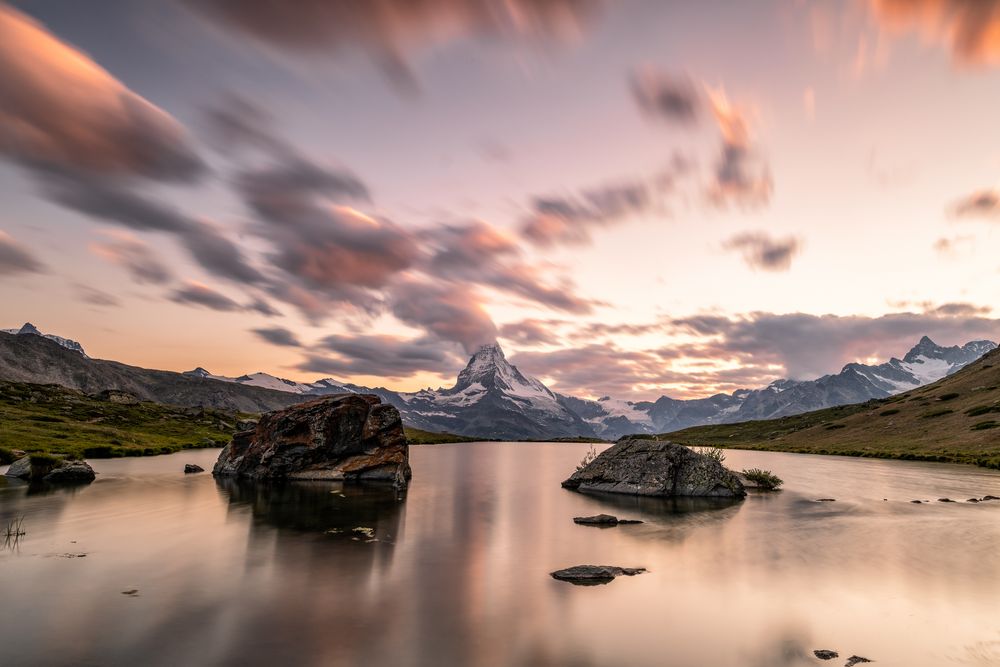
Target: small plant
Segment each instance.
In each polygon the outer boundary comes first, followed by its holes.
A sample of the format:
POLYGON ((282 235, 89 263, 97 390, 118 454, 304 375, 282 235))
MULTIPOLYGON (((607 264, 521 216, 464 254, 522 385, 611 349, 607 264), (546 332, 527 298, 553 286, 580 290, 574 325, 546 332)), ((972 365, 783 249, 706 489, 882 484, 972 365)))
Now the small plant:
POLYGON ((954 392, 950 392, 952 393, 947 393, 940 396, 939 399, 941 401, 949 401, 959 397, 961 393, 954 392))
POLYGON ((584 456, 580 463, 576 466, 576 470, 579 471, 585 468, 597 458, 598 454, 594 445, 592 445, 588 451, 584 456))
POLYGON ((921 417, 926 419, 940 417, 954 412, 950 409, 941 409, 939 410, 934 410, 921 415, 921 417))
POLYGON ((9 549, 15 549, 19 544, 20 538, 26 534, 23 528, 23 516, 8 520, 6 527, 3 532, 4 542, 4 548, 9 549))
POLYGON ((726 458, 723 450, 717 447, 711 446, 713 447, 703 447, 695 448, 694 451, 699 454, 707 457, 720 464, 723 464, 726 458))
POLYGON ((742 470, 742 475, 752 482, 756 484, 762 489, 768 491, 773 491, 778 489, 785 482, 770 471, 756 468, 742 470))
POLYGON ((889 416, 894 415, 899 413, 900 411, 899 409, 891 408, 893 409, 888 409, 883 411, 879 413, 881 417, 882 416, 889 416))

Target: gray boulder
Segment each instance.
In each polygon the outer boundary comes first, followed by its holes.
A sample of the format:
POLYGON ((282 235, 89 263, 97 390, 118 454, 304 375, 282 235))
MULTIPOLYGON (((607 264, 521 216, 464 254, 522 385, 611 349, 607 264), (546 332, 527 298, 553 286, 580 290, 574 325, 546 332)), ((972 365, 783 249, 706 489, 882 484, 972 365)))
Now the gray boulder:
POLYGON ((621 441, 603 452, 587 465, 574 473, 562 483, 563 487, 583 492, 604 492, 646 496, 743 498, 747 494, 738 476, 713 459, 671 442, 637 438, 630 438, 621 441))
POLYGON ((204 468, 196 464, 185 464, 184 469, 184 474, 191 474, 203 472, 204 468))
POLYGON ((55 484, 86 483, 94 481, 96 477, 96 474, 91 466, 84 461, 74 460, 76 461, 64 461, 58 464, 42 477, 42 481, 55 484))
POLYGON ((213 470, 214 475, 258 479, 376 481, 391 481, 398 487, 405 487, 409 481, 408 447, 399 413, 394 406, 382 404, 377 396, 362 394, 338 394, 263 415, 253 430, 237 432, 221 452, 213 470))
POLYGON ((5 476, 28 480, 31 476, 31 465, 30 456, 25 455, 13 462, 5 473, 5 476))

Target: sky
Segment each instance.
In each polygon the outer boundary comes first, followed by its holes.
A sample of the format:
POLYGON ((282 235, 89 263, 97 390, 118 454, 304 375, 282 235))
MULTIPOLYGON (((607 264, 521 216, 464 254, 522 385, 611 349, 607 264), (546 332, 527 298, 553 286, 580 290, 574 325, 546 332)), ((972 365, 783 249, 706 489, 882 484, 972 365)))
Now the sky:
POLYGON ((449 385, 477 346, 498 340, 514 363, 558 391, 583 397, 690 398, 838 371, 848 361, 878 362, 904 354, 923 334, 946 346, 1000 335, 1000 155, 1000 2, 992 0, 774 0, 688 3, 653 0, 393 0, 275 3, 264 0, 0 0, 0 328, 31 321, 42 330, 79 340, 91 356, 180 372, 199 366, 224 376, 261 371, 304 382, 324 377, 403 390, 449 385))

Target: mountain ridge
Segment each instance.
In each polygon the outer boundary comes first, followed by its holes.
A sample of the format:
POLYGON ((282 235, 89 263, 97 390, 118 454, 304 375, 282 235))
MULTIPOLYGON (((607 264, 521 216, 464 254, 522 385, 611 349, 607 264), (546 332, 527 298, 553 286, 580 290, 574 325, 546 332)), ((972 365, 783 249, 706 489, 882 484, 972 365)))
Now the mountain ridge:
POLYGON ((182 373, 144 369, 111 361, 95 360, 59 342, 67 339, 21 329, 0 339, 0 378, 16 381, 54 383, 89 392, 111 389, 130 391, 143 399, 186 406, 200 405, 231 410, 264 411, 283 407, 317 396, 339 393, 372 393, 399 409, 407 425, 421 430, 492 439, 529 440, 576 437, 614 439, 624 435, 665 433, 700 425, 723 424, 781 417, 829 407, 880 399, 918 387, 953 373, 997 347, 992 341, 971 341, 962 346, 941 347, 925 336, 903 356, 877 365, 846 363, 840 372, 811 380, 777 380, 765 387, 688 400, 662 396, 654 401, 631 401, 605 396, 596 401, 560 394, 510 363, 497 342, 478 348, 450 388, 400 392, 383 387, 365 387, 326 378, 309 383, 296 382, 260 372, 231 377, 215 375, 201 366, 182 373), (61 349, 40 346, 40 340, 61 349))

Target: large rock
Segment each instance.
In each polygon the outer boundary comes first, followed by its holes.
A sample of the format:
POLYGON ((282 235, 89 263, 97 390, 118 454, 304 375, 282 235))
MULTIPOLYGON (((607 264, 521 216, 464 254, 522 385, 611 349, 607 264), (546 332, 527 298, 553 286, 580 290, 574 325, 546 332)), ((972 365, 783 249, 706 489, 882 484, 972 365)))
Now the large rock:
POLYGON ((678 444, 648 439, 633 438, 623 440, 603 452, 591 462, 562 483, 566 488, 587 492, 605 492, 635 495, 673 497, 677 496, 704 497, 741 498, 747 495, 744 487, 735 473, 728 470, 717 461, 678 444))
POLYGON ((362 394, 338 394, 263 415, 253 430, 238 432, 222 451, 213 470, 213 475, 228 475, 254 479, 323 480, 369 480, 390 481, 403 488, 409 481, 408 448, 399 413, 395 407, 381 403, 377 396, 362 394))

